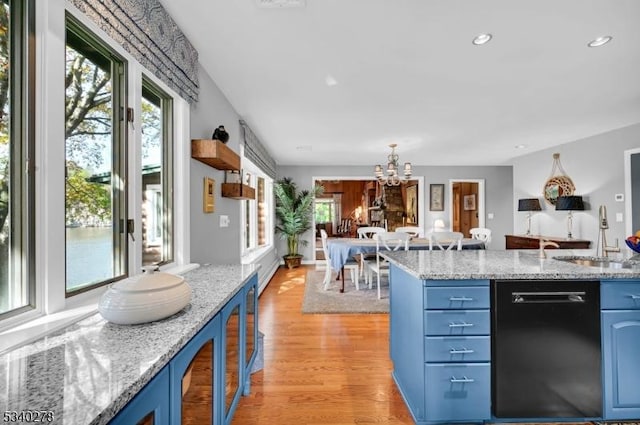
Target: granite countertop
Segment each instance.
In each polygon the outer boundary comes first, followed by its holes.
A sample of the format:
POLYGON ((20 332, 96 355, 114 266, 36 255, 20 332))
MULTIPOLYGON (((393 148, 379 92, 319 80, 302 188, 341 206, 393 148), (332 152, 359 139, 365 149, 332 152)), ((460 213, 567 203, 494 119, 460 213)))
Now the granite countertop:
POLYGON ((35 342, 0 355, 0 415, 7 411, 53 411, 53 423, 66 424, 105 424, 153 378, 171 359, 243 286, 259 267, 252 265, 222 265, 200 267, 183 275, 193 290, 190 304, 177 314, 163 320, 147 324, 128 326, 110 324, 98 313, 35 342))
POLYGON ((464 251, 415 251, 387 252, 382 255, 402 269, 420 279, 443 280, 481 279, 563 279, 640 278, 640 267, 626 268, 590 267, 553 259, 554 256, 592 255, 590 250, 546 250, 547 259, 540 259, 538 250, 490 250, 464 251))

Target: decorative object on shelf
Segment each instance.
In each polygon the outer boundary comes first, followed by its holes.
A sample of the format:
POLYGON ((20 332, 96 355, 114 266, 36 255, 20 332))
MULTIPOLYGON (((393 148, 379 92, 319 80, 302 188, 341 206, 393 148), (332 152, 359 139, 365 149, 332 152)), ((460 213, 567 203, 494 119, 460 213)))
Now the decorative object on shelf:
POLYGON ((212 137, 212 139, 221 141, 222 142, 226 144, 227 143, 229 139, 229 135, 227 131, 225 129, 223 125, 219 125, 214 131, 212 137))
POLYGON ((397 186, 403 183, 407 183, 411 177, 412 171, 411 163, 407 162, 404 164, 403 171, 403 177, 399 177, 399 157, 395 152, 396 144, 390 144, 389 146, 392 150, 387 159, 388 161, 387 165, 386 176, 381 165, 375 165, 375 175, 379 182, 391 186, 397 186))
POLYGON ((241 183, 241 177, 240 170, 227 170, 225 176, 225 183, 241 183))
POLYGON ((476 209, 475 194, 471 194, 469 195, 465 195, 463 198, 463 206, 465 211, 472 211, 476 209))
POLYGON ((113 323, 124 325, 140 324, 159 320, 170 316, 180 311, 190 302, 192 292, 190 286, 185 282, 184 277, 156 271, 157 265, 142 267, 143 273, 114 283, 109 288, 102 296, 99 302, 98 309, 101 315, 107 320, 113 323))
POLYGON ((214 197, 215 180, 204 176, 203 202, 203 209, 204 213, 213 213, 215 210, 215 195, 214 197))
POLYGON ((567 239, 573 239, 572 232, 573 211, 581 211, 585 210, 584 202, 583 201, 582 196, 559 196, 556 200, 556 210, 568 211, 567 222, 567 239))
POLYGON ((221 187, 221 193, 222 197, 230 198, 238 200, 255 200, 255 190, 250 184, 250 173, 244 174, 243 170, 238 170, 236 171, 227 171, 225 174, 225 181, 221 187), (246 179, 247 174, 249 178, 246 179))
POLYGON ((575 186, 570 178, 564 170, 560 162, 560 153, 553 153, 553 164, 550 176, 546 182, 543 191, 543 195, 546 202, 552 205, 556 205, 556 199, 561 196, 571 196, 575 191, 575 186))
POLYGON ((444 184, 430 184, 430 211, 444 211, 444 184))
POLYGON ((298 191, 296 183, 288 176, 277 181, 274 186, 274 192, 276 200, 276 216, 280 223, 275 227, 281 238, 287 241, 287 254, 283 256, 285 263, 288 268, 298 267, 301 263, 302 256, 298 251, 299 245, 307 245, 309 241, 300 239, 300 235, 311 229, 313 208, 315 198, 323 193, 323 187, 319 185, 315 185, 312 190, 306 190, 298 191))
POLYGON ((525 198, 523 199, 519 199, 518 204, 518 211, 527 211, 527 228, 526 235, 531 235, 531 219, 533 211, 541 211, 541 206, 538 198, 525 198))

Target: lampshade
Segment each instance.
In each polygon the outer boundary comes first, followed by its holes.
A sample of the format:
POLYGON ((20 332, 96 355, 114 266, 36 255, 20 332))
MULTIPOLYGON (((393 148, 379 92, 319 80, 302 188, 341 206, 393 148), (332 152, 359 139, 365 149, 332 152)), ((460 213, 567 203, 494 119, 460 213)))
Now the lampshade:
POLYGON ((518 210, 519 211, 539 211, 541 210, 541 206, 538 198, 527 198, 523 199, 519 199, 518 210))
POLYGON ((555 210, 581 211, 586 210, 583 201, 582 196, 561 196, 557 198, 556 203, 555 210))

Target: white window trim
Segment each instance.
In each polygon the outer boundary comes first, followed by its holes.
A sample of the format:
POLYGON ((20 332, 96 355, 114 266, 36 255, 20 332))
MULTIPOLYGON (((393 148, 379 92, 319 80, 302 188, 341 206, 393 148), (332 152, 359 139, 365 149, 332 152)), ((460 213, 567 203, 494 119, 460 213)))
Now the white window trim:
POLYGON ((253 263, 261 258, 274 247, 274 212, 275 210, 273 194, 273 185, 275 181, 256 165, 244 156, 244 146, 240 146, 242 158, 242 167, 246 176, 247 172, 251 174, 252 184, 256 189, 256 200, 254 204, 254 208, 257 213, 257 178, 261 177, 265 179, 265 200, 271 200, 268 206, 267 211, 267 220, 265 224, 267 231, 266 235, 267 241, 265 245, 261 246, 257 246, 257 220, 256 216, 252 216, 252 227, 253 231, 252 238, 254 238, 255 246, 248 248, 245 247, 244 233, 245 229, 246 211, 246 203, 242 202, 241 211, 240 239, 241 241, 241 262, 244 264, 253 263))
MULTIPOLYGON (((65 66, 65 10, 69 12, 101 39, 106 42, 128 61, 128 104, 135 109, 135 116, 140 118, 142 72, 173 98, 174 195, 174 262, 163 266, 161 270, 176 273, 183 273, 199 266, 190 263, 189 194, 189 177, 190 145, 183 142, 190 139, 190 106, 185 100, 137 63, 135 59, 72 5, 64 0, 35 1, 36 11, 36 90, 35 179, 36 304, 36 309, 0 322, 0 353, 59 329, 96 312, 99 298, 107 288, 103 286, 69 298, 65 298, 65 253, 62 242, 65 238, 64 217, 64 164, 65 158, 64 139, 64 107, 64 92, 61 88, 65 66)), ((129 186, 129 218, 135 217, 138 224, 141 217, 141 178, 135 169, 140 169, 140 144, 139 125, 129 126, 129 186)), ((136 242, 129 241, 130 276, 140 272, 142 253, 141 225, 137 225, 134 234, 136 242)))

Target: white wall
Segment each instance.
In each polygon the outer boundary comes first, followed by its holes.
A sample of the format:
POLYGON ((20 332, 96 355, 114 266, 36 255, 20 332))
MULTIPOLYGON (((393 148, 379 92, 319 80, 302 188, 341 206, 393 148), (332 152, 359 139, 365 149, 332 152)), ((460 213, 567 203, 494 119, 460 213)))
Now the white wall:
POLYGON ((610 227, 607 231, 607 243, 612 246, 617 238, 624 254, 632 253, 624 244, 625 232, 625 222, 616 222, 616 214, 625 212, 625 202, 616 202, 613 195, 625 193, 624 174, 624 150, 640 147, 640 124, 638 124, 576 141, 516 158, 513 162, 514 178, 513 177, 514 191, 513 203, 514 219, 513 226, 516 234, 523 234, 526 229, 525 213, 516 211, 518 198, 539 197, 544 210, 535 214, 532 220, 532 234, 567 237, 567 211, 555 211, 554 207, 545 203, 542 193, 544 184, 550 176, 553 162, 552 153, 560 153, 560 161, 567 174, 572 180, 576 188, 575 194, 583 196, 587 210, 583 212, 574 212, 573 233, 574 238, 590 240, 594 249, 598 236, 598 209, 600 205, 606 205, 610 227))

